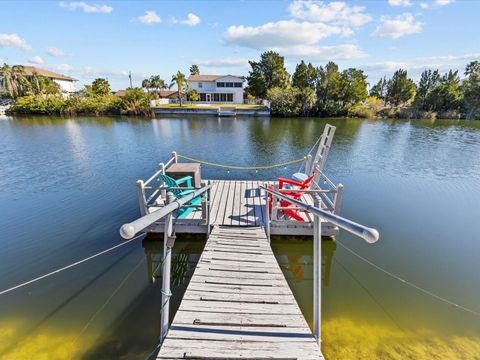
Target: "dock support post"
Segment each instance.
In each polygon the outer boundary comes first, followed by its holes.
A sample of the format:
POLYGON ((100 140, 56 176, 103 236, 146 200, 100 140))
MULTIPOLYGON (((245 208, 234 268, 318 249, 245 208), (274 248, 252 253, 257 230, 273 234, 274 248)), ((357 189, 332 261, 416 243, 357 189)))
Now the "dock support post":
POLYGON ((269 242, 270 242, 270 216, 269 199, 269 195, 266 191, 265 193, 265 198, 266 202, 265 204, 265 208, 264 212, 265 212, 264 218, 265 224, 264 223, 266 235, 269 242))
POLYGON ((334 214, 338 215, 340 214, 342 198, 344 186, 340 183, 341 184, 338 184, 334 200, 334 214))
POLYGON ((174 159, 174 163, 177 163, 178 162, 178 158, 177 153, 178 152, 174 151, 172 153, 172 158, 174 159))
MULTIPOLYGON (((162 276, 162 288, 161 316, 160 343, 162 343, 167 334, 169 327, 169 307, 171 295, 170 284, 171 262, 171 254, 173 246, 174 237, 173 236, 173 216, 171 212, 165 217, 164 238, 164 252, 162 276)), ((174 194, 168 191, 166 200, 167 204, 173 202, 175 198, 174 194)))
POLYGON ((310 176, 312 171, 311 166, 312 157, 311 154, 309 154, 306 156, 305 165, 305 174, 308 176, 310 176))
POLYGON ((145 194, 144 188, 144 184, 143 180, 137 180, 136 184, 137 188, 137 193, 139 202, 140 212, 141 216, 147 215, 146 214, 147 211, 145 194))
MULTIPOLYGON (((314 335, 320 347, 321 345, 321 260, 322 262, 321 255, 321 218, 318 216, 314 216, 314 248, 313 252, 314 262, 313 276, 314 292, 314 300, 313 329, 314 335)), ((317 194, 314 198, 314 206, 321 209, 321 200, 317 194)))

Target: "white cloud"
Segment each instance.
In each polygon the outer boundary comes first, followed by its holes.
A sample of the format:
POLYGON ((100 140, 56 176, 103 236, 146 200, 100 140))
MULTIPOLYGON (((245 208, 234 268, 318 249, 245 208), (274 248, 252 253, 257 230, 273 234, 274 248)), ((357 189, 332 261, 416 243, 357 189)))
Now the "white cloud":
POLYGON ((367 53, 362 50, 355 44, 339 44, 341 45, 325 46, 299 45, 282 48, 273 48, 271 49, 280 53, 280 54, 290 58, 318 61, 333 61, 367 57, 367 53))
POLYGON ((411 6, 413 5, 411 1, 412 0, 388 0, 389 5, 394 7, 401 6, 406 7, 411 6))
POLYGON ((289 7, 289 11, 292 16, 299 19, 317 22, 331 22, 335 24, 340 24, 352 26, 361 26, 371 21, 372 17, 364 12, 365 8, 361 6, 348 6, 345 2, 339 1, 334 1, 326 4, 322 1, 308 0, 295 0, 289 7))
POLYGON ((451 4, 456 0, 435 0, 435 4, 439 6, 443 6, 451 4))
POLYGON ((201 21, 200 17, 192 13, 189 13, 185 19, 178 19, 172 16, 171 15, 168 21, 168 22, 172 24, 181 24, 189 26, 194 26, 198 25, 201 21))
POLYGON ((200 17, 192 13, 190 13, 186 16, 188 17, 180 22, 183 24, 189 26, 195 26, 199 24, 201 20, 200 21, 200 17))
POLYGON ((248 59, 242 58, 221 58, 223 59, 204 60, 200 60, 198 59, 193 61, 195 64, 207 67, 244 67, 248 66, 248 59))
POLYGON ((421 32, 422 28, 422 22, 416 21, 414 15, 407 13, 399 15, 393 19, 387 16, 381 16, 381 23, 375 30, 372 35, 376 37, 389 37, 393 39, 399 38, 403 36, 409 35, 421 32))
POLYGON ((29 61, 29 63, 36 64, 36 65, 40 65, 44 64, 44 61, 42 57, 41 59, 41 57, 37 55, 37 56, 32 57, 29 61))
POLYGON ((58 64, 50 65, 49 67, 55 71, 64 72, 71 72, 74 70, 73 66, 72 66, 68 64, 62 63, 64 64, 58 64))
POLYGON ((65 52, 61 49, 54 47, 50 47, 46 49, 47 54, 54 57, 61 57, 65 56, 65 52))
POLYGON ((89 13, 101 13, 108 14, 112 12, 113 11, 113 7, 107 5, 89 4, 85 2, 80 1, 76 1, 70 2, 61 1, 59 4, 60 7, 69 9, 70 10, 74 11, 78 9, 80 9, 84 11, 82 12, 89 13))
POLYGON ((160 16, 154 11, 150 10, 145 12, 145 15, 139 16, 136 20, 144 24, 153 24, 162 22, 160 16))
POLYGON ((480 53, 466 53, 468 54, 452 55, 431 56, 425 57, 421 57, 417 58, 418 60, 423 61, 459 61, 479 59, 480 57, 480 53))
POLYGON ((25 39, 22 38, 15 33, 8 34, 4 33, 0 35, 0 47, 9 48, 15 48, 26 51, 31 49, 31 46, 27 43, 25 39))
POLYGON ((225 40, 230 43, 259 50, 263 50, 275 47, 282 47, 293 46, 301 44, 313 44, 323 39, 333 35, 350 35, 351 33, 348 28, 324 24, 325 23, 298 22, 295 20, 282 20, 275 22, 270 22, 256 27, 248 26, 230 26, 227 30, 224 35, 225 40))
POLYGON ((422 9, 426 9, 429 8, 429 4, 425 2, 421 2, 420 5, 420 6, 422 9))

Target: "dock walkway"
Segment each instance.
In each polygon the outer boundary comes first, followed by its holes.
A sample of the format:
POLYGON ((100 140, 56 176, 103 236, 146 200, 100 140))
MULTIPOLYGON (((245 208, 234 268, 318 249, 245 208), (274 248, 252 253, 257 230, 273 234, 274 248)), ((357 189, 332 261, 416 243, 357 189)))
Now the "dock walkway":
POLYGON ((271 249, 263 227, 258 226, 244 227, 215 225, 208 239, 200 259, 159 353, 157 359, 289 359, 323 359, 318 345, 300 310, 271 249))

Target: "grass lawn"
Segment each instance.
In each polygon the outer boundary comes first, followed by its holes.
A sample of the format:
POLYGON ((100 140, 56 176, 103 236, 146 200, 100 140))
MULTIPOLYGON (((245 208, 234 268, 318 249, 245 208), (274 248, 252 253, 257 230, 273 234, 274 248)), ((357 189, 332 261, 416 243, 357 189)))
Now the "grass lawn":
POLYGON ((266 109, 266 107, 262 105, 244 104, 237 104, 221 103, 199 104, 183 104, 181 108, 179 104, 172 103, 170 104, 162 104, 154 106, 157 108, 172 108, 195 109, 217 109, 220 107, 234 107, 238 109, 259 110, 266 109))

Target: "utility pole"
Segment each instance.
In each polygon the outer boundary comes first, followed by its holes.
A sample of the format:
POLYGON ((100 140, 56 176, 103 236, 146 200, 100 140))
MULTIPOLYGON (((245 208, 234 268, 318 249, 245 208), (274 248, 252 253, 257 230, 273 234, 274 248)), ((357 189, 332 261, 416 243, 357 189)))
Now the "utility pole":
POLYGON ((128 74, 130 83, 130 88, 133 88, 132 81, 131 71, 129 71, 129 76, 128 74))

